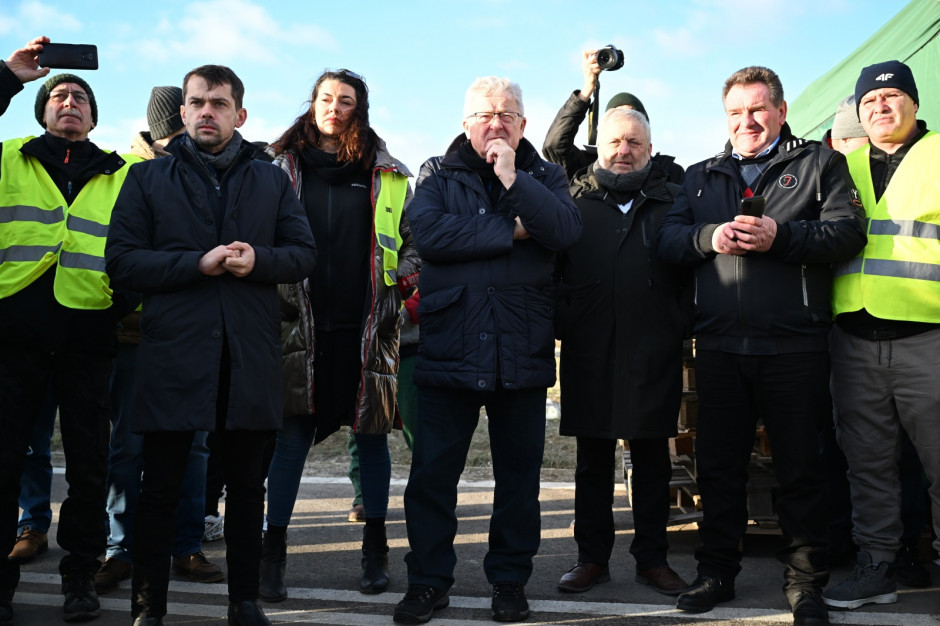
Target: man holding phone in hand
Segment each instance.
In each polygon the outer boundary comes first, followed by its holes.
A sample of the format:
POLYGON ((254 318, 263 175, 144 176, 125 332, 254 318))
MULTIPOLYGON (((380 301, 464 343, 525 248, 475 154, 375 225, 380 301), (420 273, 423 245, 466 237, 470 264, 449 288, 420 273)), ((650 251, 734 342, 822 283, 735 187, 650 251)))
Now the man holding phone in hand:
POLYGON ((777 481, 777 512, 785 543, 778 556, 786 565, 784 588, 797 625, 829 624, 820 591, 829 579, 826 559, 828 519, 825 508, 818 435, 830 418, 828 334, 833 320, 830 306, 831 264, 853 258, 866 243, 864 213, 843 155, 793 136, 786 122, 787 107, 778 75, 766 68, 753 66, 735 72, 724 84, 723 99, 730 139, 721 155, 691 166, 673 208, 664 219, 659 234, 659 253, 665 261, 693 267, 696 275, 696 373, 699 407, 697 438, 697 480, 705 515, 699 527, 702 546, 697 550, 698 578, 678 599, 676 608, 698 614, 734 597, 734 579, 742 567, 739 546, 748 519, 745 486, 757 419, 761 420, 769 432, 777 481), (762 216, 741 214, 754 208, 756 195, 766 202, 762 216))
MULTIPOLYGON (((0 149, 0 434, 0 542, 0 552, 8 555, 15 539, 17 501, 28 442, 51 379, 58 404, 69 490, 60 510, 57 540, 66 553, 59 562, 66 622, 97 618, 101 608, 92 583, 105 542, 105 485, 109 424, 108 384, 115 348, 115 322, 135 307, 138 301, 113 290, 105 273, 104 248, 112 207, 128 171, 130 158, 102 150, 87 139, 97 120, 98 111, 94 93, 86 81, 72 74, 58 74, 47 79, 39 88, 35 102, 35 117, 46 132, 40 136, 5 140, 0 149)), ((38 36, 0 64, 0 113, 27 82, 48 76, 49 68, 39 68, 37 56, 50 39, 38 36)), ((19 580, 18 562, 0 558, 0 625, 13 621, 12 597, 19 580)))

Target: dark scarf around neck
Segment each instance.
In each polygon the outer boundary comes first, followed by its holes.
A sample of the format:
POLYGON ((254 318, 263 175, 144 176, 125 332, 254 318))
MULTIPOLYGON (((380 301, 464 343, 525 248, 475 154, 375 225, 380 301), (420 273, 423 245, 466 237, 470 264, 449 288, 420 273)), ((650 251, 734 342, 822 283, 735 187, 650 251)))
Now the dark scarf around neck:
POLYGON ((232 165, 242 146, 243 139, 237 129, 228 143, 223 150, 215 154, 209 153, 196 144, 188 132, 183 135, 183 141, 185 146, 203 162, 207 165, 211 173, 220 172, 224 172, 232 165))
POLYGON ((619 174, 600 167, 596 161, 591 165, 591 169, 599 185, 608 191, 619 203, 623 203, 635 197, 637 192, 643 188, 647 181, 652 170, 652 159, 642 169, 619 174))

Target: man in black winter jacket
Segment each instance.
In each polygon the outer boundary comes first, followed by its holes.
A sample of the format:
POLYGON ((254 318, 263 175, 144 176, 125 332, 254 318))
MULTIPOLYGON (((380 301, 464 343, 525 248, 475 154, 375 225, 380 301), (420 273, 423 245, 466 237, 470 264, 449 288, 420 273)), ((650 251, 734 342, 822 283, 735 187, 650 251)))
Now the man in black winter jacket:
POLYGON ((416 247, 422 259, 419 350, 413 379, 418 388, 418 423, 411 472, 404 497, 410 549, 407 556, 409 591, 393 612, 396 623, 422 623, 448 604, 448 591, 454 582, 457 486, 481 407, 486 407, 496 487, 485 573, 493 588, 492 611, 497 621, 520 621, 529 614, 524 590, 540 540, 539 477, 544 444, 546 389, 555 381, 552 280, 554 254, 572 245, 581 233, 581 222, 561 168, 542 160, 522 134, 526 124, 520 88, 506 78, 479 78, 467 91, 462 134, 453 141, 444 156, 429 159, 421 169, 408 214, 416 247))
MULTIPOLYGON (((0 149, 0 355, 0 538, 0 554, 9 554, 16 536, 17 497, 29 439, 51 380, 58 406, 70 490, 60 509, 57 542, 66 552, 59 563, 66 621, 88 620, 101 615, 92 580, 105 544, 105 483, 109 427, 108 384, 115 348, 115 322, 137 305, 135 300, 112 290, 105 272, 104 247, 112 206, 129 168, 123 156, 97 148, 87 137, 97 122, 97 104, 92 89, 80 76, 60 74, 48 78, 39 88, 35 102, 36 119, 46 132, 40 136, 5 140, 0 149)), ((23 89, 23 84, 46 76, 50 70, 38 68, 38 54, 50 39, 38 36, 0 64, 0 112, 5 111, 12 97, 23 89)), ((0 625, 13 621, 12 598, 19 579, 19 563, 0 558, 0 625)))
POLYGON ((678 597, 677 608, 690 612, 704 612, 734 597, 734 578, 740 570, 739 544, 747 522, 745 483, 758 418, 769 432, 778 487, 776 505, 785 544, 778 555, 786 565, 785 590, 797 624, 829 624, 820 593, 828 578, 826 559, 827 520, 818 442, 821 426, 830 420, 828 335, 831 325, 830 295, 833 263, 853 258, 866 243, 864 214, 843 155, 793 136, 785 122, 787 109, 778 75, 764 67, 747 67, 733 74, 725 83, 723 98, 730 140, 722 154, 690 167, 673 209, 665 217, 659 233, 659 252, 665 261, 694 267, 696 283, 696 378, 700 405, 696 445, 698 486, 702 497, 704 519, 700 526, 701 547, 696 552, 699 576, 690 590, 678 597), (767 204, 761 217, 742 215, 741 199, 761 195, 767 204))
POLYGON ((636 560, 636 580, 666 595, 678 595, 689 586, 667 563, 667 527, 670 507, 669 484, 673 474, 667 438, 676 436, 681 390, 682 344, 690 325, 689 269, 663 263, 654 252, 653 238, 665 213, 670 209, 679 187, 666 183, 663 172, 651 164, 650 125, 639 111, 618 108, 606 112, 598 133, 598 160, 573 181, 571 190, 582 217, 583 233, 577 244, 559 255, 556 268, 558 302, 555 327, 561 346, 560 374, 562 389, 560 434, 577 437, 577 457, 574 536, 578 547, 577 563, 558 582, 559 591, 581 592, 612 578, 608 564, 614 545, 613 472, 617 439, 628 440, 633 470, 631 499, 636 530, 629 550, 636 560))
POLYGON ((182 118, 187 131, 166 146, 170 155, 133 166, 116 203, 106 251, 107 266, 114 282, 144 293, 132 428, 143 435, 143 472, 131 550, 133 565, 132 614, 138 626, 161 624, 166 607, 174 513, 196 431, 217 431, 222 444, 227 493, 225 528, 230 624, 270 624, 258 604, 265 473, 264 449, 282 423, 283 392, 277 283, 299 282, 313 270, 317 253, 307 219, 286 174, 271 164, 251 159, 255 148, 236 132, 248 115, 242 104, 244 86, 228 67, 211 65, 194 69, 184 78, 182 118))

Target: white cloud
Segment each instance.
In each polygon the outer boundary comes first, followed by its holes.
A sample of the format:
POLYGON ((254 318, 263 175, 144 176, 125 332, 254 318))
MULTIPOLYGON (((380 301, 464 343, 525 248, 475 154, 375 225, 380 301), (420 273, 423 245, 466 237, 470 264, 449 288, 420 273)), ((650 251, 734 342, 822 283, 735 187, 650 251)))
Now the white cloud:
POLYGON ((80 31, 83 25, 77 17, 65 12, 61 8, 33 1, 28 1, 20 4, 15 11, 6 6, 0 18, 0 34, 12 34, 22 39, 21 45, 39 35, 48 35, 52 41, 63 42, 68 40, 67 35, 80 31))
POLYGON ((286 65, 291 63, 289 55, 292 48, 312 48, 330 51, 337 48, 336 38, 329 31, 313 23, 287 22, 282 23, 273 18, 265 6, 242 0, 209 0, 188 5, 186 12, 171 22, 165 19, 156 25, 153 31, 158 37, 136 41, 132 44, 135 51, 145 58, 161 61, 182 57, 197 59, 212 58, 214 62, 231 64, 235 61, 249 61, 260 64, 286 65))

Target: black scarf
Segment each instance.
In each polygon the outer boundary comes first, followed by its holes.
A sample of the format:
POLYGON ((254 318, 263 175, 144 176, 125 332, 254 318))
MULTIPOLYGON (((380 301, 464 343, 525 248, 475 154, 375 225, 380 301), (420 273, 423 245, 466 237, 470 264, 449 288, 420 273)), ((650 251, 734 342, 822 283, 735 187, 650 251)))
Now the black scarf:
POLYGON ((324 151, 314 146, 306 146, 299 152, 304 165, 312 169, 317 176, 331 184, 343 181, 351 176, 359 174, 364 170, 358 161, 340 163, 336 154, 324 151))
POLYGON ((652 159, 642 169, 618 174, 600 167, 596 161, 591 165, 591 169, 599 185, 608 191, 618 204, 625 204, 636 197, 636 193, 644 187, 652 170, 652 159))
POLYGON ((196 144, 188 132, 184 133, 182 140, 185 146, 205 164, 206 164, 210 174, 216 179, 214 182, 218 183, 218 180, 231 165, 240 151, 243 139, 237 129, 228 143, 223 150, 215 154, 209 153, 196 144))
MULTIPOLYGON (((495 172, 494 163, 487 163, 485 159, 479 156, 473 147, 469 139, 465 139, 458 147, 458 154, 462 161, 471 169, 479 175, 489 193, 492 204, 495 208, 499 198, 505 189, 495 172)), ((516 170, 522 170, 531 157, 527 142, 522 141, 516 149, 514 162, 516 170)))

